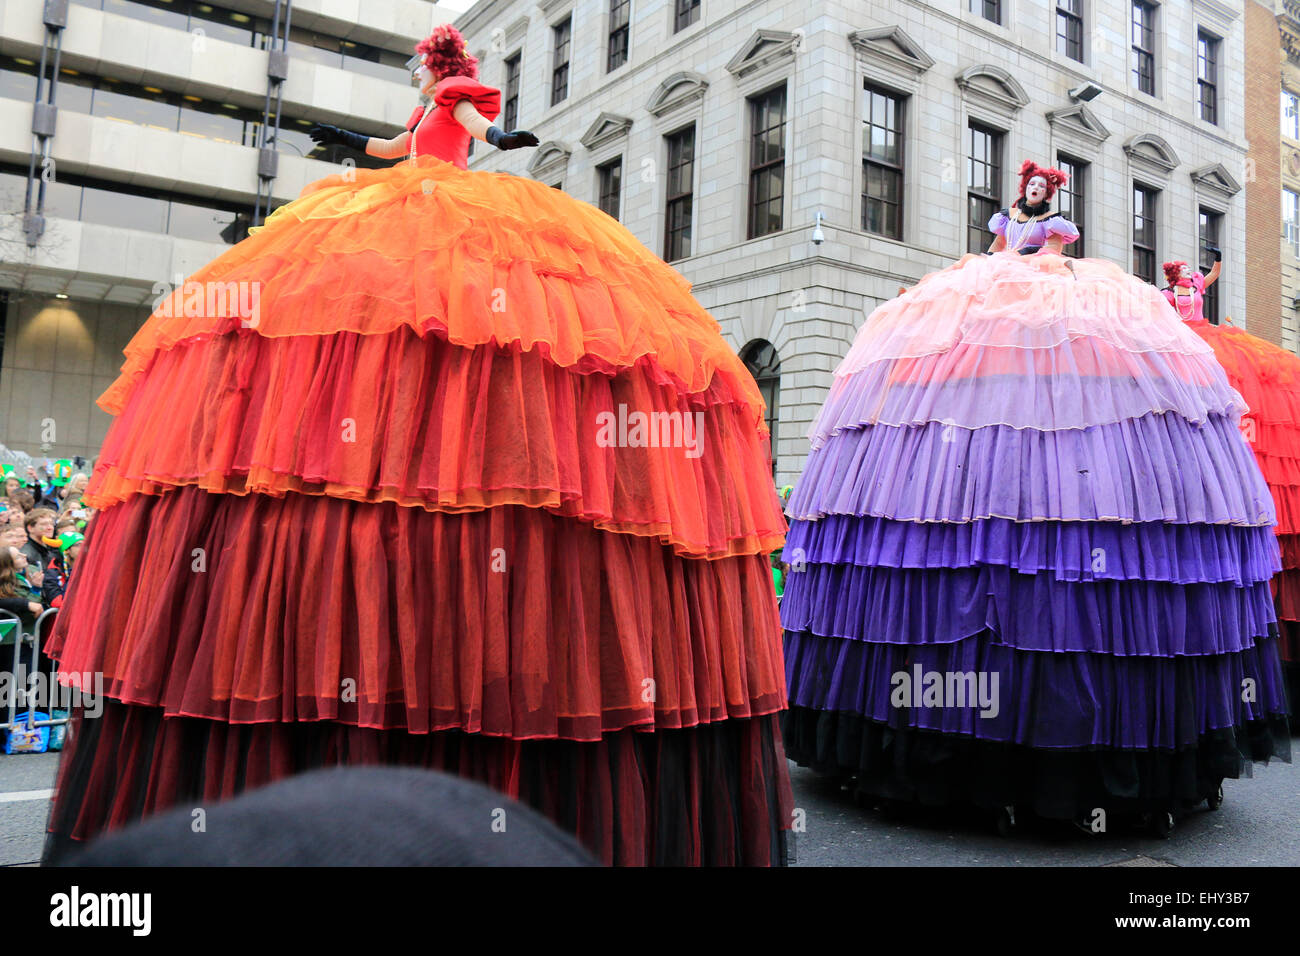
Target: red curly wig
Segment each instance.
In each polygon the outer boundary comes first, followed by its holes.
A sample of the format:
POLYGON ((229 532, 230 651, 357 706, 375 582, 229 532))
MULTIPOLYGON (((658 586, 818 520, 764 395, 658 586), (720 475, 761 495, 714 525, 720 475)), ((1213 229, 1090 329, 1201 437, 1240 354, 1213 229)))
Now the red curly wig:
POLYGON ((1065 185, 1069 179, 1069 175, 1061 170, 1050 167, 1041 167, 1033 161, 1028 159, 1023 162, 1019 173, 1020 177, 1019 198, 1024 198, 1029 180, 1035 176, 1042 176, 1046 181, 1046 192, 1045 201, 1051 201, 1059 187, 1065 185))
POLYGON ((452 76, 464 76, 476 80, 478 76, 478 60, 467 51, 465 39, 455 27, 449 24, 444 24, 434 29, 430 36, 416 45, 415 52, 424 56, 423 64, 432 72, 440 78, 452 76))
POLYGON ((1188 265, 1185 261, 1173 261, 1163 263, 1163 270, 1167 283, 1171 286, 1179 281, 1181 269, 1188 265))

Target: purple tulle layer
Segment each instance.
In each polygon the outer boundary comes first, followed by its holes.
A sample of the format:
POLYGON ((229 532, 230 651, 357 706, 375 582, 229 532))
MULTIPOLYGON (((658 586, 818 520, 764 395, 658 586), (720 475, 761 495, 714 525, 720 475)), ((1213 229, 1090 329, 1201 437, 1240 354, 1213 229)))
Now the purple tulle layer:
POLYGON ((1276 632, 1276 615, 1268 582, 1241 587, 1231 584, 1178 585, 1159 582, 1062 582, 1047 574, 1019 574, 1004 567, 980 566, 970 568, 925 570, 811 564, 789 575, 780 607, 783 628, 862 642, 914 646, 957 643, 987 631, 987 641, 1026 651, 1083 652, 1124 657, 1143 656, 1162 657, 1230 654, 1248 649, 1258 640, 1276 632))
POLYGON ((1225 525, 1095 522, 1017 522, 996 518, 958 524, 895 521, 887 518, 828 515, 818 521, 792 521, 783 554, 787 563, 841 564, 898 568, 964 568, 982 564, 1009 567, 1022 573, 1046 573, 1060 581, 1140 580, 1176 583, 1230 582, 1241 586, 1268 580, 1282 568, 1274 529, 1225 525))
POLYGON ((1216 414, 1236 419, 1245 409, 1245 403, 1210 357, 1158 352, 1116 352, 1083 337, 1046 350, 986 346, 966 347, 913 359, 875 360, 851 375, 838 375, 810 434, 815 448, 837 431, 869 424, 905 425, 938 422, 969 428, 997 425, 1046 430, 1086 428, 1168 411, 1197 424, 1216 414))
POLYGON ((1234 654, 1211 657, 1154 658, 1118 658, 1086 654, 1048 654, 1019 651, 978 637, 955 644, 915 647, 850 641, 786 632, 785 657, 791 704, 821 710, 854 713, 898 727, 907 726, 1041 748, 1109 747, 1142 750, 1190 747, 1206 732, 1286 712, 1282 672, 1274 639, 1234 654), (940 674, 950 694, 929 701, 950 706, 925 706, 926 673, 940 674), (984 701, 997 707, 981 706, 978 677, 984 674, 984 701), (904 673, 919 692, 894 677, 904 673), (973 687, 958 675, 974 675, 973 687))
POLYGON ((1272 498, 1250 449, 1232 420, 1217 414, 1198 427, 1175 415, 1149 415, 1130 421, 1073 430, 1043 431, 998 426, 969 430, 934 423, 915 427, 873 426, 841 432, 811 453, 786 509, 791 518, 812 519, 827 514, 873 515, 908 521, 963 522, 992 516, 1030 522, 1035 520, 1159 522, 1250 525, 1273 525, 1276 520, 1272 498))

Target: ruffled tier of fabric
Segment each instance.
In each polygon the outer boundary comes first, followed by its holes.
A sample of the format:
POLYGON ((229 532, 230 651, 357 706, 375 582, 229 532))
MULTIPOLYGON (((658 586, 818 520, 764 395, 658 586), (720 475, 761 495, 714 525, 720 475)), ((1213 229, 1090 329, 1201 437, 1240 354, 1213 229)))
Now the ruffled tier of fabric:
POLYGON ((230 722, 321 721, 422 733, 451 729, 502 737, 592 740, 622 728, 679 728, 776 712, 785 705, 777 610, 766 555, 704 561, 684 559, 651 539, 605 532, 534 509, 508 506, 461 515, 311 496, 214 495, 189 487, 156 496, 136 496, 96 516, 48 651, 69 683, 98 672, 108 696, 130 704, 164 708, 164 713, 230 722))
POLYGON ((485 784, 536 809, 573 834, 603 862, 616 865, 785 865, 793 808, 777 715, 653 733, 625 730, 591 742, 510 740, 456 732, 420 734, 346 726, 330 722, 239 725, 164 715, 160 709, 134 707, 107 700, 101 718, 86 721, 78 714, 61 761, 57 800, 49 824, 47 863, 56 861, 78 843, 173 807, 209 805, 289 776, 323 767, 369 765, 411 766, 450 772, 485 784))
POLYGON ((1300 357, 1286 349, 1234 326, 1213 325, 1203 320, 1185 323, 1189 328, 1211 346, 1230 383, 1240 392, 1250 409, 1250 417, 1262 425, 1281 425, 1290 433, 1292 441, 1287 450, 1299 454, 1297 428, 1300 421, 1300 357))
POLYGON ((871 796, 935 806, 962 803, 998 810, 1009 806, 1050 819, 1096 822, 1096 811, 1141 813, 1188 809, 1216 795, 1223 779, 1252 776, 1251 760, 1266 761, 1275 756, 1290 759, 1288 731, 1282 718, 1249 722, 1243 726, 1203 734, 1194 745, 1175 750, 1037 749, 874 722, 858 715, 814 710, 795 706, 783 715, 782 726, 787 754, 801 765, 850 780, 855 791, 871 796))
POLYGON ((402 327, 392 333, 270 338, 249 331, 186 342, 158 355, 111 427, 86 494, 87 503, 103 508, 137 494, 184 486, 240 495, 318 494, 361 501, 384 501, 454 513, 507 505, 537 507, 611 531, 656 537, 686 556, 719 557, 766 552, 780 546, 785 524, 764 463, 770 460, 769 441, 752 408, 719 377, 702 393, 682 394, 653 357, 612 375, 561 368, 538 353, 493 347, 461 348, 402 327), (196 394, 203 401, 177 401, 177 396, 196 394))
POLYGON ((157 353, 198 337, 221 336, 244 327, 267 337, 391 333, 404 326, 468 348, 492 344, 539 352, 559 367, 581 366, 611 374, 650 356, 688 394, 706 391, 718 376, 756 411, 762 404, 756 384, 721 335, 717 322, 691 297, 688 283, 611 217, 537 181, 503 174, 462 171, 450 164, 427 156, 380 170, 354 170, 313 183, 299 199, 276 210, 261 229, 201 269, 159 305, 128 346, 121 376, 99 401, 106 412, 119 413, 157 353))
POLYGON ((1200 737, 1215 730, 1243 729, 1255 722, 1286 718, 1287 702, 1276 637, 1262 639, 1238 652, 1210 656, 1126 657, 1085 653, 1044 653, 1017 649, 980 635, 952 644, 908 645, 845 640, 788 629, 784 642, 791 707, 856 715, 892 727, 906 727, 979 740, 1046 749, 1102 747, 1129 750, 1171 750, 1194 746, 1200 737))
MULTIPOLYGON (((1242 434, 1253 449, 1276 504, 1279 535, 1300 535, 1300 356, 1235 327, 1211 325, 1203 320, 1186 324, 1211 346, 1231 385, 1243 396, 1250 409, 1241 422, 1242 434)), ((1287 562, 1288 567, 1300 567, 1300 562, 1287 562)))
POLYGON ((799 569, 803 564, 871 566, 896 569, 956 569, 987 565, 1003 567, 1024 574, 1042 574, 1063 582, 1098 581, 1155 581, 1179 584, 1227 582, 1240 586, 1268 580, 1282 569, 1272 529, 1266 527, 1106 522, 1015 522, 1004 519, 987 519, 959 524, 909 522, 869 516, 829 515, 816 522, 795 521, 783 549, 783 561, 799 569))
POLYGON ((1213 376, 1211 349, 1180 322, 1159 291, 1103 259, 1071 259, 1051 253, 1023 256, 1012 252, 989 255, 969 255, 951 266, 923 277, 913 288, 873 310, 836 372, 837 377, 848 377, 883 359, 903 359, 960 351, 961 345, 1051 351, 1075 340, 1092 340, 1116 352, 1181 354, 1210 360, 1200 367, 1213 376))
POLYGON ((948 352, 916 358, 875 360, 848 377, 837 377, 809 434, 814 449, 841 431, 866 425, 917 425, 936 422, 967 430, 997 425, 1036 430, 1079 429, 1125 421, 1151 413, 1172 413, 1199 425, 1215 414, 1235 419, 1246 409, 1240 397, 1228 384, 1211 356, 1158 352, 1128 353, 1113 350, 1093 338, 1078 338, 1048 350, 1031 350, 1010 346, 960 344, 948 352))
POLYGON ((1026 521, 1059 520, 1271 525, 1275 522, 1274 504, 1252 455, 1232 420, 1217 414, 1198 427, 1173 414, 1149 414, 1133 420, 1076 430, 1044 431, 993 426, 968 431, 934 423, 917 427, 873 426, 842 432, 812 451, 786 508, 792 519, 811 519, 830 514, 871 515, 909 521, 963 522, 992 517, 1026 521))
POLYGON ((983 633, 989 642, 1024 651, 1089 653, 1122 657, 1156 657, 1221 655, 1241 652, 1277 631, 1272 595, 1267 581, 1240 587, 1231 583, 1172 584, 1155 581, 1102 581, 1081 583, 1057 580, 1052 574, 1021 574, 1004 567, 981 565, 969 568, 901 569, 808 563, 801 572, 791 572, 781 604, 781 619, 786 631, 810 631, 822 637, 907 646, 956 643, 983 633))

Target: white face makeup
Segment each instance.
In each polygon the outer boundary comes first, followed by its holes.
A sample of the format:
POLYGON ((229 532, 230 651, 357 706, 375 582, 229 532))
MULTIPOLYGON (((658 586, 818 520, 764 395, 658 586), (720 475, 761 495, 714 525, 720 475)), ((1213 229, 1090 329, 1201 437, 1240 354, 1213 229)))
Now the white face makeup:
POLYGON ((1179 277, 1185 279, 1190 278, 1193 273, 1189 265, 1183 265, 1179 271, 1179 277))
POLYGON ((429 94, 436 84, 437 78, 435 74, 426 66, 422 64, 415 70, 414 75, 415 83, 422 93, 429 94))
POLYGON ((1027 182, 1025 196, 1027 202, 1031 205, 1036 205, 1045 199, 1047 190, 1047 183, 1045 178, 1041 176, 1035 175, 1027 182))

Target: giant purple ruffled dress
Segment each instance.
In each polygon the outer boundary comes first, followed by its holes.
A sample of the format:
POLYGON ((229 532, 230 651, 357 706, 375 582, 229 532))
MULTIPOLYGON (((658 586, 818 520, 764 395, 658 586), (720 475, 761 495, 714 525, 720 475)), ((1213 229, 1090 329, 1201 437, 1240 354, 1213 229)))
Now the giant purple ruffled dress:
POLYGON ((852 778, 862 793, 924 803, 969 802, 1063 819, 1094 819, 1097 809, 1168 815, 1204 799, 1217 807, 1222 779, 1249 773, 1250 761, 1289 756, 1287 709, 1269 581, 1280 567, 1271 494, 1237 425, 1245 406, 1205 343, 1183 324, 1158 291, 1103 261, 1004 252, 965 258, 872 312, 841 365, 811 434, 812 450, 787 508, 791 524, 784 555, 792 566, 781 605, 790 706, 784 725, 787 754, 801 765, 852 778))

